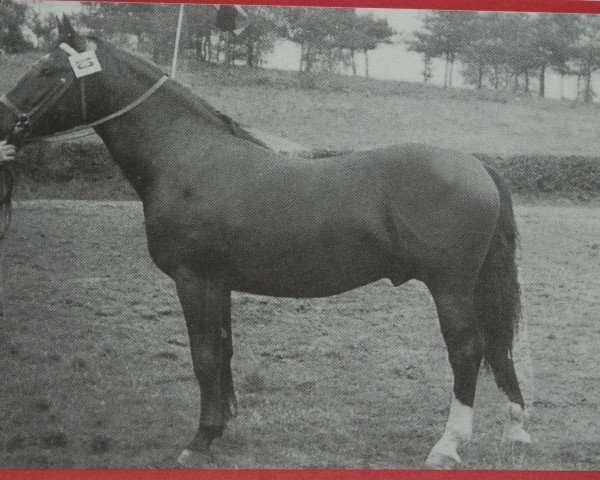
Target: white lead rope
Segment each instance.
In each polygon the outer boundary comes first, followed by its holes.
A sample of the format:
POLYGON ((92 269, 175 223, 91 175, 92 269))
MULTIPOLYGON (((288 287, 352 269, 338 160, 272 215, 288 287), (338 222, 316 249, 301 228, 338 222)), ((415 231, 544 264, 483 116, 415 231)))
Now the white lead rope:
POLYGON ((171 69, 171 78, 174 78, 176 74, 177 68, 178 55, 180 46, 180 41, 184 11, 184 4, 180 4, 176 34, 174 50, 171 69))
MULTIPOLYGON (((44 140, 57 141, 63 139, 71 139, 74 137, 69 137, 70 134, 76 132, 89 129, 115 119, 127 113, 144 102, 158 90, 169 78, 169 77, 165 75, 160 78, 153 86, 142 95, 135 100, 116 112, 101 118, 93 122, 78 126, 63 132, 59 132, 45 136, 31 138, 27 140, 29 142, 39 140, 44 140)), ((80 136, 82 137, 92 134, 90 133, 80 136)))

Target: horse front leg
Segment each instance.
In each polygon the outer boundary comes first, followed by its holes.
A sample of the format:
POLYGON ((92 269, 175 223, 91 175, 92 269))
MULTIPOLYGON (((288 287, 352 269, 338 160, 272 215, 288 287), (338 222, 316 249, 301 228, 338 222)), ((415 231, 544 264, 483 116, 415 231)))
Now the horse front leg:
POLYGON ((223 321, 221 333, 222 339, 222 346, 224 354, 224 362, 221 371, 221 378, 222 398, 224 403, 223 407, 224 413, 228 419, 237 416, 238 406, 234 388, 232 371, 231 366, 231 361, 233 354, 233 343, 231 317, 231 295, 228 295, 223 307, 222 321, 223 321))
POLYGON ((224 314, 229 311, 231 292, 225 285, 224 278, 220 275, 202 276, 187 268, 177 272, 175 279, 178 295, 182 306, 188 332, 194 371, 200 387, 201 403, 200 417, 198 430, 193 440, 179 458, 180 463, 188 464, 192 462, 197 453, 207 453, 213 440, 222 435, 229 415, 228 400, 224 395, 230 396, 229 387, 222 373, 229 362, 223 337, 224 314))

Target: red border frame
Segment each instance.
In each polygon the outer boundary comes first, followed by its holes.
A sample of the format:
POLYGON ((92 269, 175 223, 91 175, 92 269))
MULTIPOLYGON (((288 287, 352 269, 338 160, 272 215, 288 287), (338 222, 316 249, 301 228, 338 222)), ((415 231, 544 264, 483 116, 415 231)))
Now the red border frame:
POLYGON ((119 2, 174 3, 207 3, 291 6, 353 7, 370 8, 379 8, 453 10, 502 11, 527 12, 585 13, 600 13, 600 1, 596 0, 211 0, 110 0, 119 2))
MULTIPOLYGON (((166 478, 178 480, 295 480, 299 479, 314 480, 510 480, 600 480, 600 471, 464 471, 392 470, 274 470, 256 469, 252 470, 182 469, 177 470, 169 469, 154 470, 142 469, 80 469, 76 470, 44 469, 29 470, 25 469, 0 469, 0 480, 73 480, 77 479, 96 480, 162 480, 166 478)), ((600 14, 600 0, 386 0, 185 0, 110 0, 114 1, 178 3, 207 3, 269 5, 380 8, 458 10, 536 12, 579 13, 600 14)))
POLYGON ((600 480, 600 472, 592 471, 495 471, 487 470, 473 471, 385 470, 267 470, 263 469, 249 470, 184 469, 178 470, 119 469, 45 470, 39 470, 0 470, 0 480, 45 480, 49 479, 64 480, 84 479, 89 480, 163 480, 167 478, 177 480, 221 480, 225 479, 238 480, 357 480, 524 480, 600 480))

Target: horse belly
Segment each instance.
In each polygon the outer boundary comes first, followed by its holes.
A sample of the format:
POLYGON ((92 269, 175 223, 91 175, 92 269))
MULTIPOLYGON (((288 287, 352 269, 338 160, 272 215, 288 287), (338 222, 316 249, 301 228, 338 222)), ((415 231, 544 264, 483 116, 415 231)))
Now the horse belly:
POLYGON ((289 297, 322 297, 341 293, 389 276, 393 261, 372 233, 347 230, 345 233, 339 232, 334 236, 293 236, 273 242, 247 243, 232 258, 234 289, 256 294, 289 297))
POLYGON ((291 278, 280 279, 279 277, 272 277, 264 278, 257 276, 252 279, 247 279, 234 284, 232 289, 238 291, 258 295, 292 298, 315 298, 326 297, 343 293, 384 278, 384 276, 375 274, 369 275, 361 274, 359 275, 344 275, 336 278, 333 282, 328 278, 321 276, 312 280, 308 278, 305 279, 291 278))

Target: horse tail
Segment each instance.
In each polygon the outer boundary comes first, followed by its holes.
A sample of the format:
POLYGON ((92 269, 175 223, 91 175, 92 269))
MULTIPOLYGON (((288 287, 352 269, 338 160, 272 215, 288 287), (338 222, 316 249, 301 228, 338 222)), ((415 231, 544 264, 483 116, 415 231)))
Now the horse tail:
POLYGON ((518 235, 511 197, 508 187, 497 172, 492 168, 483 164, 492 178, 499 192, 500 206, 499 216, 489 249, 479 274, 479 278, 475 288, 475 302, 477 316, 482 330, 484 345, 484 362, 491 366, 498 382, 502 383, 498 377, 499 365, 508 359, 512 359, 513 340, 518 329, 521 317, 521 295, 515 255, 518 241, 518 235))

